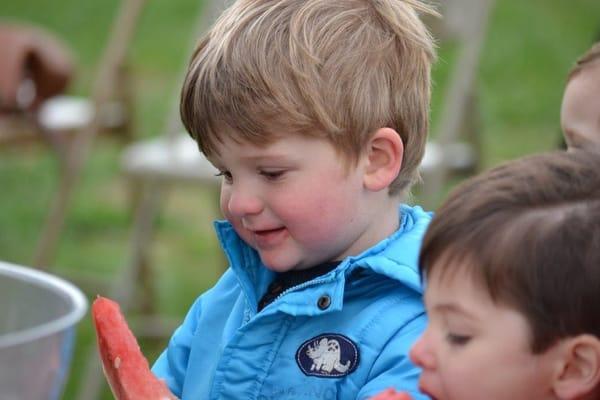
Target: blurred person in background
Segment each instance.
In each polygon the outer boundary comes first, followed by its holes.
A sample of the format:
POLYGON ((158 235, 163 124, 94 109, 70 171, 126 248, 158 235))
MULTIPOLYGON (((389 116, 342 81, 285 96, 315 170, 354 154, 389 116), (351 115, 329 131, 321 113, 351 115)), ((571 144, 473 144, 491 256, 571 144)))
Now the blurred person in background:
POLYGON ((600 41, 598 41, 577 61, 568 76, 561 108, 561 126, 566 144, 569 148, 595 146, 600 146, 600 41))
POLYGON ((36 26, 14 22, 0 22, 0 115, 26 111, 35 111, 44 100, 64 92, 73 75, 73 65, 71 51, 53 34, 36 26))

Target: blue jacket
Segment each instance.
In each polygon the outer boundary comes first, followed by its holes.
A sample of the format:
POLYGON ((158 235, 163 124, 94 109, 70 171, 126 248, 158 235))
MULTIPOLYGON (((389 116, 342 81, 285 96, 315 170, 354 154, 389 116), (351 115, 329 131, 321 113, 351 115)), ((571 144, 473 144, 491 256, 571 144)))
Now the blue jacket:
POLYGON ((181 326, 175 331, 167 347, 154 364, 153 371, 158 377, 165 379, 172 392, 183 400, 351 399, 366 399, 389 387, 410 391, 415 399, 426 399, 417 389, 419 370, 408 359, 409 348, 427 326, 417 265, 419 246, 431 216, 420 208, 402 205, 400 227, 397 232, 361 254, 346 258, 331 272, 285 291, 273 302, 257 313, 257 304, 274 277, 274 273, 263 266, 256 252, 241 240, 230 224, 220 221, 215 224, 219 238, 227 254, 231 266, 214 286, 195 301, 181 326))

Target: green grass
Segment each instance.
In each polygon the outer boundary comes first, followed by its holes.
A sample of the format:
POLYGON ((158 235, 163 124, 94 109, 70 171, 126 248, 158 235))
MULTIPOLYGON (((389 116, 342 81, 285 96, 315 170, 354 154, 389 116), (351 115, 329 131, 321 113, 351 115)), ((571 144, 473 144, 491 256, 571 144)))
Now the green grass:
MULTIPOLYGON (((556 147, 559 136, 559 110, 565 75, 574 59, 588 47, 600 26, 600 3, 596 0, 498 0, 491 21, 482 58, 479 78, 482 125, 481 134, 484 167, 527 154, 556 147)), ((74 194, 52 271, 69 279, 95 278, 107 282, 127 262, 131 215, 126 183, 120 174, 119 159, 122 143, 105 138, 98 138, 74 194)), ((157 280, 160 312, 180 317, 198 294, 210 286, 218 277, 222 263, 210 222, 215 214, 215 200, 208 190, 198 187, 175 189, 167 196, 153 241, 152 254, 157 280)), ((159 135, 179 84, 178 79, 190 46, 190 36, 199 3, 195 0, 155 0, 146 4, 130 54, 130 61, 135 97, 135 135, 139 138, 159 135)), ((0 148, 0 259, 26 265, 31 263, 40 231, 58 179, 58 162, 51 151, 41 146, 0 148)), ((78 73, 71 91, 78 94, 89 94, 98 60, 107 38, 107 29, 119 3, 114 0, 83 2, 72 0, 22 0, 0 2, 0 15, 38 23, 56 32, 70 45, 77 57, 78 73)), ((452 44, 440 43, 440 60, 434 71, 435 85, 432 106, 433 130, 437 129, 443 95, 456 53, 452 44)), ((81 366, 93 341, 90 321, 87 317, 80 325, 74 365, 81 366)), ((81 369, 74 367, 71 373, 64 399, 76 399, 81 369)), ((143 341, 142 346, 151 360, 165 343, 158 341, 143 341)), ((86 291, 91 300, 101 286, 86 291)))
POLYGON ((486 48, 483 55, 480 76, 483 111, 485 160, 487 166, 526 154, 555 147, 559 137, 559 109, 566 75, 575 59, 591 45, 593 39, 600 30, 600 3, 593 0, 576 1, 558 0, 543 0, 517 1, 499 0, 491 22, 491 30, 486 42, 486 48))
MULTIPOLYGON (((122 146, 121 142, 105 138, 98 138, 73 196, 52 272, 76 282, 98 282, 97 286, 86 287, 88 298, 92 299, 127 261, 129 256, 128 243, 132 218, 126 182, 120 174, 119 157, 122 146)), ((210 222, 215 214, 213 195, 203 188, 179 189, 166 198, 163 214, 158 220, 152 255, 156 275, 160 311, 167 315, 180 316, 198 294, 206 289, 217 279, 222 266, 210 222)), ((128 57, 135 100, 134 127, 137 138, 155 136, 161 133, 169 109, 178 90, 180 74, 188 56, 192 40, 191 34, 201 2, 188 0, 155 0, 146 4, 128 57)), ((56 156, 44 146, 0 148, 0 183, 3 193, 0 203, 0 259, 26 265, 32 262, 36 244, 58 181, 58 165, 56 156)), ((77 65, 77 75, 70 92, 89 96, 97 70, 97 64, 106 44, 108 29, 120 3, 114 0, 95 2, 28 0, 19 2, 1 2, 0 13, 4 18, 33 22, 45 27, 59 35, 73 51, 77 65)), ((94 342, 91 321, 88 316, 80 323, 74 360, 64 399, 75 399, 78 392, 82 367, 94 342)), ((142 347, 152 360, 164 342, 142 341, 142 347)), ((112 399, 106 389, 102 398, 112 399)))

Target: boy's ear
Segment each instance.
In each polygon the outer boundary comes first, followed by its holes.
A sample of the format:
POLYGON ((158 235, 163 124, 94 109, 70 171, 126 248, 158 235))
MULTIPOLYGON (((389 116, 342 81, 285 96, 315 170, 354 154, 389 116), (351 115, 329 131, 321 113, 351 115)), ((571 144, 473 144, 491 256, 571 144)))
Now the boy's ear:
POLYGON ((385 127, 377 130, 368 142, 366 165, 364 180, 364 184, 367 189, 374 191, 379 191, 387 188, 399 174, 402 163, 404 150, 403 143, 398 133, 393 129, 385 127))
POLYGON ((555 393, 559 399, 568 400, 585 398, 596 391, 600 390, 600 340, 593 335, 583 334, 566 340, 562 345, 562 361, 555 377, 553 387, 555 393))

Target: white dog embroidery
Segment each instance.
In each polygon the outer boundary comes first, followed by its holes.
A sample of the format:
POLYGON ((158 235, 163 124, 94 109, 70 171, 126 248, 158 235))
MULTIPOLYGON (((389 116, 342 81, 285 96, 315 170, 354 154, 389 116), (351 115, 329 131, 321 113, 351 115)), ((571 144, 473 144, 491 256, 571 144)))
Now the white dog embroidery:
POLYGON ((339 341, 332 339, 323 338, 309 345, 306 354, 312 359, 313 363, 311 366, 310 370, 318 372, 323 371, 330 374, 334 369, 340 373, 345 373, 350 366, 351 362, 349 359, 345 364, 340 363, 341 353, 339 341))

